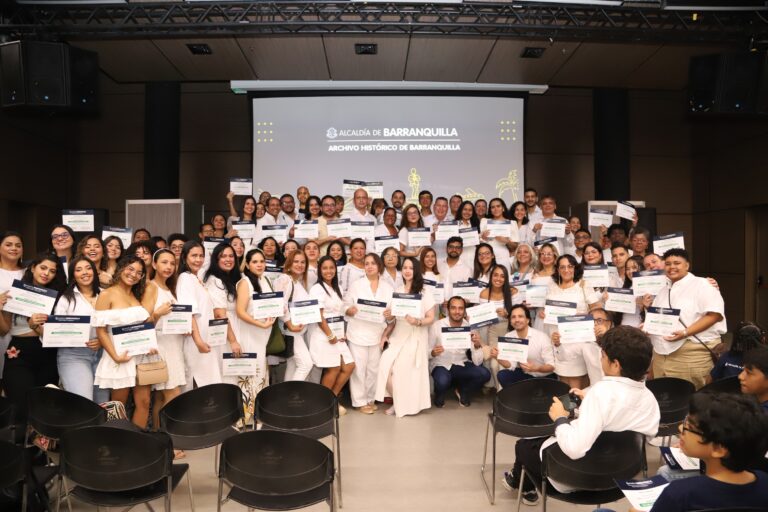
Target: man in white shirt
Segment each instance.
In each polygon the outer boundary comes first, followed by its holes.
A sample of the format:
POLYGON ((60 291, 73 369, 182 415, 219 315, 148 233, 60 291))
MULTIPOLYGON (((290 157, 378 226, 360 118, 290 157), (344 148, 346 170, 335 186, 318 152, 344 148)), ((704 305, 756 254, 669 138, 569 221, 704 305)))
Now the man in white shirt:
POLYGON ((451 297, 448 302, 448 316, 437 322, 433 323, 430 333, 430 372, 433 378, 435 395, 434 402, 436 407, 443 408, 445 401, 445 396, 451 385, 455 385, 455 391, 461 407, 470 406, 470 397, 481 389, 490 378, 490 371, 482 366, 483 358, 482 341, 477 332, 471 332, 471 349, 445 349, 442 345, 442 329, 451 327, 456 328, 469 326, 465 316, 466 302, 460 297, 451 297))
POLYGON ((424 226, 432 228, 433 238, 432 247, 435 251, 438 261, 445 259, 447 255, 446 250, 447 241, 443 240, 435 240, 434 235, 437 229, 437 225, 441 222, 449 220, 448 215, 449 208, 447 199, 441 196, 436 199, 433 206, 433 214, 423 219, 424 226))
POLYGON ((432 193, 427 190, 422 190, 418 196, 418 200, 420 208, 420 213, 423 219, 424 218, 432 215, 432 209, 433 197, 432 193))
POLYGON ((527 307, 521 304, 512 305, 509 320, 510 324, 514 330, 506 333, 505 337, 528 339, 528 357, 525 363, 512 362, 498 358, 498 349, 493 347, 490 354, 492 359, 498 361, 497 370, 497 380, 502 388, 517 382, 537 377, 545 377, 557 379, 554 373, 554 351, 552 343, 546 334, 530 327, 531 319, 531 314, 527 307), (499 371, 498 366, 505 368, 499 371))
POLYGON ((575 254, 575 248, 573 239, 573 235, 570 231, 570 225, 564 217, 556 215, 556 201, 554 197, 550 195, 544 195, 541 200, 541 215, 536 222, 528 222, 533 224, 533 230, 536 234, 535 238, 536 242, 542 239, 541 232, 543 226, 543 222, 550 220, 559 220, 565 222, 565 237, 557 239, 555 245, 559 255, 570 254, 575 254))
POLYGON ((453 287, 454 283, 468 281, 472 275, 472 270, 459 260, 463 251, 463 241, 461 237, 457 236, 453 236, 447 241, 446 250, 447 259, 443 260, 438 259, 438 269, 442 277, 445 288, 445 296, 449 297, 453 296, 453 287))
MULTIPOLYGON (((392 192, 391 199, 391 206, 395 209, 396 213, 396 226, 400 225, 402 217, 402 209, 405 203, 406 199, 405 193, 401 190, 398 189, 392 192)), ((379 219, 381 224, 382 220, 379 219)))
POLYGON ((275 196, 273 196, 268 199, 266 206, 266 212, 262 218, 256 223, 259 225, 274 225, 279 224, 278 219, 280 215, 281 211, 281 202, 279 198, 275 196))
POLYGON ((527 214, 531 226, 533 226, 541 221, 542 215, 542 211, 538 205, 538 194, 535 188, 526 188, 524 192, 524 202, 526 206, 527 214))
POLYGON ((350 238, 339 238, 328 235, 328 222, 336 220, 336 204, 334 196, 330 195, 324 195, 321 201, 321 216, 318 220, 318 237, 316 241, 320 248, 321 255, 326 255, 328 246, 332 241, 339 240, 347 246, 350 242, 350 238))
POLYGON ((454 195, 450 197, 449 204, 449 208, 450 210, 448 216, 450 220, 454 220, 458 218, 458 210, 463 200, 462 196, 458 194, 454 194, 454 195))
POLYGON ((651 339, 654 349, 653 371, 656 378, 665 377, 675 377, 690 381, 698 388, 702 387, 713 366, 711 351, 721 340, 721 336, 727 331, 723 299, 718 289, 712 286, 706 278, 698 277, 689 272, 690 266, 688 253, 683 249, 670 249, 663 256, 668 284, 660 290, 650 304, 650 296, 644 297, 644 306, 651 306, 659 308, 679 309, 680 313, 675 330, 668 336, 652 335, 651 339))
POLYGON ((280 198, 281 211, 278 215, 277 219, 278 223, 288 225, 289 229, 292 228, 295 223, 303 219, 303 214, 297 212, 295 206, 295 200, 291 194, 285 193, 280 198))
MULTIPOLYGON (((376 219, 374 215, 370 213, 368 201, 369 201, 368 193, 365 189, 359 188, 354 192, 353 199, 353 203, 354 209, 350 212, 349 217, 352 222, 372 222, 375 228, 376 223, 376 219)), ((366 253, 374 252, 374 238, 366 238, 366 253)))
MULTIPOLYGON (((651 362, 653 350, 648 336, 638 329, 628 326, 619 326, 606 332, 602 341, 601 364, 605 378, 587 390, 573 390, 582 400, 577 419, 569 422, 569 413, 556 396, 548 413, 555 425, 555 435, 549 438, 521 439, 515 445, 516 459, 512 472, 505 474, 504 485, 509 488, 519 487, 522 465, 534 481, 540 482, 542 477, 541 464, 544 450, 556 443, 565 455, 574 460, 584 457, 600 434, 605 431, 614 432, 633 431, 650 437, 655 436, 658 430, 660 415, 658 404, 654 396, 645 386, 644 379, 651 362)), ((535 504, 538 500, 538 493, 532 482, 527 479, 522 483, 523 501, 527 504, 535 504)), ((571 492, 576 490, 550 479, 551 484, 560 492, 571 492)))

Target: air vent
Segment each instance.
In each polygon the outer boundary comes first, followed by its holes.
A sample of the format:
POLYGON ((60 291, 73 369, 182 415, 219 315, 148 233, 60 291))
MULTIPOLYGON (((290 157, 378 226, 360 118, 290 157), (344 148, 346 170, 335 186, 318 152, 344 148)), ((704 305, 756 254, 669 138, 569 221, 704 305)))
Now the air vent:
POLYGON ((194 55, 212 55, 212 50, 208 44, 202 43, 191 43, 186 45, 190 51, 194 55))
POLYGON ((355 46, 355 53, 358 55, 376 55, 377 53, 378 45, 374 43, 356 43, 355 46))
POLYGON ((545 47, 525 47, 521 54, 521 58, 532 59, 537 59, 542 57, 546 49, 545 47))

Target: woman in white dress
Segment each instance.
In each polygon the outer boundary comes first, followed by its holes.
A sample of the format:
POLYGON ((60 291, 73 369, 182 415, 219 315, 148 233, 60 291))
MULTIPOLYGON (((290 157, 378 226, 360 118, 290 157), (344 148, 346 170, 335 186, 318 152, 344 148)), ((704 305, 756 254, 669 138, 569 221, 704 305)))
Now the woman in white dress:
MULTIPOLYGON (((382 338, 382 347, 389 341, 389 346, 382 354, 377 381, 376 400, 383 401, 387 394, 393 397, 393 405, 385 412, 389 415, 395 414, 399 417, 416 414, 431 407, 428 357, 429 345, 429 326, 434 322, 435 316, 434 301, 431 293, 424 293, 423 279, 417 258, 409 257, 403 261, 402 270, 404 284, 397 292, 421 295, 421 314, 417 316, 408 315, 396 318, 386 329, 382 338)), ((393 318, 388 312, 385 317, 393 318)))
MULTIPOLYGON (((490 273, 489 287, 482 290, 480 294, 480 304, 492 302, 495 306, 498 317, 498 322, 487 327, 481 328, 479 332, 480 337, 490 349, 498 348, 498 338, 504 336, 509 330, 509 315, 512 307, 511 294, 509 283, 509 276, 505 266, 496 264, 491 268, 490 273)), ((491 372, 492 379, 487 382, 486 386, 501 389, 496 377, 500 369, 497 359, 489 357, 491 351, 486 349, 486 365, 491 372)))
POLYGON ((490 244, 493 249, 497 263, 503 265, 509 270, 511 263, 510 251, 517 247, 518 230, 517 223, 509 220, 507 208, 505 202, 499 198, 493 198, 489 204, 489 214, 488 218, 481 218, 479 226, 481 240, 490 244), (509 236, 502 236, 490 237, 488 231, 488 220, 510 222, 509 227, 509 236))
MULTIPOLYGON (((422 252, 419 259, 420 261, 422 275, 425 281, 425 285, 429 286, 428 281, 434 282, 435 286, 443 283, 442 276, 439 271, 437 264, 437 255, 435 250, 431 247, 426 247, 422 252)), ((439 320, 439 307, 446 303, 448 299, 445 295, 444 288, 443 289, 443 303, 435 302, 435 320, 439 320)))
POLYGON ((350 389, 353 407, 358 408, 361 413, 372 414, 377 410, 375 400, 377 377, 381 355, 380 345, 385 327, 384 322, 357 318, 359 301, 374 301, 385 305, 385 313, 389 309, 392 299, 393 289, 379 278, 384 268, 380 256, 370 252, 364 259, 366 278, 355 281, 345 295, 345 314, 349 319, 346 333, 350 351, 355 361, 355 368, 350 379, 350 389))
POLYGON ((153 408, 153 420, 155 426, 159 425, 159 412, 167 403, 180 394, 182 387, 186 385, 186 381, 183 348, 184 337, 190 333, 177 334, 164 332, 165 322, 164 317, 172 312, 172 306, 178 303, 175 295, 177 278, 176 271, 176 257, 169 249, 159 249, 153 256, 154 278, 147 287, 144 298, 142 302, 146 309, 152 311, 151 320, 156 326, 156 331, 159 355, 165 361, 168 373, 168 381, 151 386, 155 392, 155 404, 153 408))
POLYGON ((150 312, 141 305, 146 285, 146 269, 143 261, 138 256, 130 255, 120 260, 111 286, 100 294, 96 303, 93 323, 96 327, 98 337, 104 352, 95 373, 95 384, 102 388, 111 389, 111 400, 126 403, 129 395, 132 391, 135 407, 132 419, 134 424, 143 429, 147 427, 149 413, 151 385, 136 386, 136 365, 144 356, 130 356, 127 352, 117 353, 112 340, 112 328, 149 321, 150 312))
POLYGON ((497 265, 498 263, 495 257, 494 249, 488 243, 482 242, 476 247, 473 265, 473 279, 485 283, 489 283, 491 270, 493 266, 497 265))
POLYGON ((289 305, 293 302, 309 300, 309 295, 306 289, 307 277, 306 265, 307 259, 305 253, 301 250, 293 252, 285 259, 284 274, 274 281, 275 291, 282 291, 284 295, 286 312, 282 320, 283 333, 294 338, 293 345, 293 356, 288 359, 285 376, 285 381, 302 381, 306 380, 313 368, 313 362, 305 339, 306 331, 306 326, 299 324, 295 325, 290 321, 289 305))
POLYGON ((399 251, 393 247, 388 247, 382 252, 381 256, 385 270, 382 272, 381 279, 388 284, 394 289, 396 289, 403 284, 402 276, 400 270, 400 262, 399 251))
MULTIPOLYGON (((473 203, 470 201, 463 201, 458 210, 456 219, 460 230, 470 228, 472 228, 479 233, 479 220, 477 217, 473 203)), ((475 256, 476 246, 472 245, 468 245, 467 245, 466 241, 463 245, 463 250, 461 254, 460 261, 472 269, 475 256)))
MULTIPOLYGON (((78 347, 62 347, 57 350, 57 365, 62 387, 66 390, 98 403, 109 401, 109 391, 94 385, 95 372, 103 354, 98 337, 93 327, 86 346, 78 347)), ((100 292, 97 265, 84 255, 78 255, 71 262, 70 279, 67 287, 59 298, 54 308, 54 315, 87 316, 93 318, 95 312, 94 308, 100 292)))
POLYGON ((381 215, 381 222, 376 227, 374 231, 375 237, 392 236, 398 236, 399 232, 396 226, 397 218, 397 211, 391 207, 387 207, 381 215))
POLYGON ((320 256, 320 249, 318 244, 313 240, 308 240, 304 246, 304 251, 307 257, 307 286, 310 288, 318 282, 318 263, 320 256))
POLYGON ((510 282, 528 280, 530 281, 533 276, 537 263, 537 257, 532 245, 526 242, 520 242, 517 247, 513 256, 510 277, 510 282))
POLYGON ((251 249, 245 256, 246 265, 241 279, 237 285, 237 294, 236 311, 239 322, 239 340, 242 351, 246 353, 256 353, 256 359, 258 370, 255 376, 224 377, 225 381, 239 385, 244 392, 249 413, 253 414, 255 398, 259 391, 268 385, 269 372, 267 366, 267 358, 266 349, 276 317, 255 319, 252 314, 252 298, 254 294, 269 293, 272 289, 270 283, 264 274, 266 267, 266 259, 263 253, 258 249, 251 249))
MULTIPOLYGON (((7 293, 11 288, 14 279, 21 280, 24 270, 22 266, 23 250, 23 241, 22 237, 19 233, 11 231, 5 231, 0 236, 0 301, 4 301, 7 293)), ((10 333, 0 337, 0 354, 4 354, 9 342, 11 338, 10 333)), ((3 373, 4 358, 0 357, 0 379, 3 373)))
POLYGON ((424 224, 418 206, 409 203, 403 210, 399 233, 400 247, 400 257, 414 257, 418 258, 423 247, 417 247, 408 245, 408 228, 423 228, 424 224))
POLYGON ((101 274, 106 274, 107 278, 111 281, 114 275, 119 259, 122 258, 125 248, 122 241, 119 237, 113 235, 108 237, 104 241, 104 247, 106 252, 105 256, 106 262, 106 269, 101 274))
POLYGON ((178 303, 184 305, 192 305, 193 317, 193 330, 191 335, 185 337, 183 350, 185 362, 186 382, 184 391, 193 389, 193 383, 200 387, 210 384, 221 383, 222 379, 219 361, 220 353, 208 344, 209 323, 213 318, 213 304, 207 291, 197 275, 205 261, 205 251, 200 241, 190 240, 183 245, 176 289, 176 295, 178 303))
MULTIPOLYGON (((561 344, 556 321, 546 324, 544 331, 550 336, 555 347, 555 372, 561 380, 567 383, 569 387, 583 389, 589 385, 593 385, 602 379, 602 368, 600 360, 600 347, 594 342, 588 342, 561 344)), ((591 287, 586 285, 583 279, 583 268, 576 261, 572 255, 562 255, 557 259, 555 269, 547 295, 547 300, 552 300, 576 303, 576 315, 586 315, 593 309, 601 307, 600 294, 591 287)))
POLYGON ((110 286, 112 278, 112 274, 107 272, 107 264, 106 249, 101 239, 97 236, 93 234, 89 234, 81 239, 77 246, 75 257, 79 255, 83 255, 93 262, 98 270, 99 274, 97 279, 102 288, 106 288, 110 286))
MULTIPOLYGON (((555 262, 558 256, 557 249, 553 244, 545 243, 538 248, 538 261, 533 276, 530 280, 530 285, 543 286, 549 286, 552 281, 552 277, 555 272, 555 262)), ((533 327, 538 330, 544 331, 544 307, 532 308, 531 312, 534 317, 534 323, 533 327)))
MULTIPOLYGON (((322 323, 309 325, 309 346, 312 359, 317 367, 324 369, 321 383, 338 396, 349 379, 355 367, 352 355, 347 345, 344 330, 344 306, 341 291, 338 283, 337 270, 334 259, 325 255, 319 262, 320 281, 310 289, 310 298, 318 301, 321 309, 322 323), (340 326, 340 331, 334 331, 330 325, 340 326), (327 322, 331 318, 335 322, 327 322)), ((345 414, 346 410, 339 404, 340 414, 345 414)))
POLYGON ((519 244, 524 242, 532 245, 535 239, 535 234, 532 229, 532 225, 529 220, 525 203, 521 201, 516 201, 510 208, 513 222, 517 225, 519 244))
POLYGON ((366 252, 366 241, 361 238, 355 238, 350 243, 350 248, 349 257, 347 263, 343 268, 339 270, 339 282, 340 288, 344 294, 354 282, 365 276, 364 264, 364 260, 366 252))
MULTIPOLYGON (((236 312, 236 286, 242 276, 236 265, 236 257, 233 248, 224 242, 214 248, 211 255, 211 266, 207 269, 203 281, 213 304, 213 315, 216 320, 226 319, 228 323, 227 333, 228 351, 238 358, 241 353, 241 347, 239 343, 239 322, 236 312)), ((222 364, 223 355, 227 350, 226 344, 215 348, 222 350, 218 359, 218 365, 222 364)))

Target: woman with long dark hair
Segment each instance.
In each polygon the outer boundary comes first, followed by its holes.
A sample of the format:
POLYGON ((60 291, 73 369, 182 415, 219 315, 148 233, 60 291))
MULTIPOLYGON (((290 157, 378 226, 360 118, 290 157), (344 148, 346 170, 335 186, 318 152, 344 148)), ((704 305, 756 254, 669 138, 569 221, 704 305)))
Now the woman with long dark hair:
MULTIPOLYGON (((303 251, 294 251, 286 258, 283 274, 274 281, 274 290, 283 292, 287 312, 289 303, 310 299, 306 289, 307 283, 306 256, 303 251)), ((294 337, 294 355, 288 359, 286 368, 285 381, 295 380, 300 381, 306 380, 313 368, 313 362, 305 340, 306 326, 293 324, 290 319, 290 314, 286 314, 281 321, 284 333, 294 337)))
MULTIPOLYGON (((474 204, 470 201, 463 201, 458 210, 456 220, 458 221, 459 229, 463 229, 472 228, 479 233, 479 220, 476 214, 474 204)), ((476 247, 467 245, 467 243, 464 243, 460 260, 470 268, 472 268, 475 257, 476 247)))
MULTIPOLYGON (((479 303, 493 303, 495 307, 499 321, 495 324, 480 329, 479 336, 490 349, 498 347, 498 338, 504 336, 508 330, 508 320, 512 305, 512 295, 509 283, 509 275, 505 266, 496 264, 491 267, 489 274, 489 286, 481 291, 479 303)), ((500 390, 496 375, 500 369, 497 360, 492 358, 485 362, 491 372, 492 379, 488 382, 488 386, 494 386, 500 390)))
MULTIPOLYGON (((238 340, 239 336, 239 322, 236 311, 237 284, 241 277, 240 271, 236 264, 236 257, 233 247, 223 243, 216 246, 211 255, 211 263, 205 274, 203 281, 213 304, 214 319, 227 319, 229 323, 227 337, 231 351, 237 358, 241 353, 241 348, 238 340)), ((223 356, 223 347, 221 352, 223 356)))
MULTIPOLYGON (((68 264, 75 254, 75 249, 76 237, 74 231, 68 226, 61 224, 57 224, 52 227, 50 240, 49 251, 54 253, 62 263, 65 273, 68 272, 68 264)), ((66 279, 66 276, 61 277, 66 279)))
MULTIPOLYGON (((12 231, 5 231, 0 236, 0 302, 4 302, 7 293, 11 288, 14 280, 21 280, 24 273, 24 269, 22 265, 23 255, 23 241, 22 237, 19 233, 12 231)), ((0 336, 0 353, 4 353, 11 338, 10 334, 0 336)), ((0 379, 3 374, 4 358, 0 356, 0 379)))
POLYGON ((112 279, 112 275, 107 273, 108 263, 108 259, 106 253, 106 249, 102 240, 94 234, 88 234, 80 240, 77 246, 75 256, 82 255, 93 261, 98 271, 97 279, 100 285, 105 288, 111 284, 112 279))
MULTIPOLYGON (((100 283, 102 278, 101 273, 105 274, 104 280, 108 278, 110 285, 117 267, 117 263, 122 257, 125 250, 122 240, 116 236, 110 236, 103 240, 105 252, 106 269, 100 273, 100 283)), ((105 287, 109 285, 106 283, 105 287)))
POLYGON ((493 198, 489 203, 488 214, 487 218, 480 219, 479 229, 481 234, 481 239, 489 244, 493 249, 497 263, 504 265, 509 271, 511 263, 510 251, 512 251, 516 248, 518 241, 518 230, 516 221, 510 222, 510 216, 503 198, 493 198), (508 222, 509 236, 501 236, 491 237, 488 232, 488 220, 504 222, 508 222))

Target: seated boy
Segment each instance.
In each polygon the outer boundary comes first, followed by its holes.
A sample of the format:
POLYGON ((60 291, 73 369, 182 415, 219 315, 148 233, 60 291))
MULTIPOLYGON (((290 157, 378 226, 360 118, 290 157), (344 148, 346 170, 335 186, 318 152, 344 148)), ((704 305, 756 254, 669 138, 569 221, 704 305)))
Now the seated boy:
MULTIPOLYGON (((618 326, 606 332, 602 340, 601 363, 605 378, 589 388, 588 392, 572 390, 583 399, 578 419, 568 422, 569 413, 555 396, 548 415, 555 423, 555 435, 549 438, 521 439, 515 444, 516 460, 511 474, 505 474, 505 487, 515 488, 519 485, 522 464, 535 481, 541 481, 541 452, 549 446, 556 443, 567 456, 575 460, 584 457, 602 431, 620 432, 633 431, 649 436, 655 436, 658 430, 660 415, 658 404, 654 396, 646 387, 643 380, 650 367, 653 349, 649 337, 637 328, 626 326, 618 326)), ((529 480, 525 479, 522 484, 524 504, 538 503, 538 492, 529 480)), ((576 491, 550 479, 553 486, 560 492, 576 491)))
POLYGON ((739 379, 742 393, 755 396, 762 406, 764 412, 768 413, 768 348, 761 346, 748 351, 744 356, 743 365, 745 366, 739 375, 739 379))
POLYGON ((754 398, 749 396, 733 394, 697 393, 692 398, 688 416, 680 428, 680 447, 686 455, 701 459, 707 468, 704 475, 673 481, 664 490, 650 512, 671 512, 710 509, 748 507, 760 508, 768 506, 768 473, 747 470, 756 465, 768 449, 768 418, 754 398))

